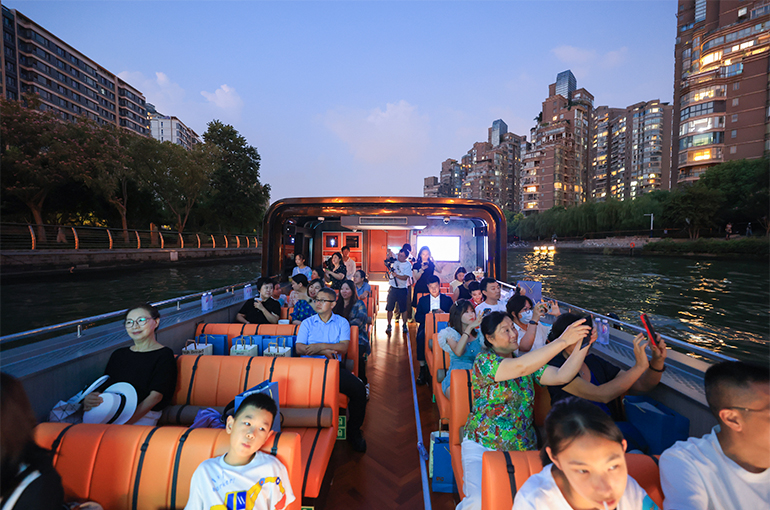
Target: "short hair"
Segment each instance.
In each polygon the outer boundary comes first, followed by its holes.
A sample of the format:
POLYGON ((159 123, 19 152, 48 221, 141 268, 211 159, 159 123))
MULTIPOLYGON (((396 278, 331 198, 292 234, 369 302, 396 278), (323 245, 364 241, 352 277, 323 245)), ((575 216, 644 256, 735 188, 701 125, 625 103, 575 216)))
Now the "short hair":
POLYGON ((562 335, 568 326, 581 319, 586 319, 584 325, 593 327, 593 321, 591 315, 582 315, 571 313, 563 313, 555 321, 547 337, 547 342, 554 341, 562 335))
POLYGON ((412 248, 411 244, 407 243, 406 243, 402 246, 402 250, 406 250, 408 252, 406 253, 411 252, 412 248))
POLYGON ((316 283, 319 283, 322 289, 326 287, 325 282, 322 280, 324 279, 316 278, 318 279, 313 279, 313 280, 309 282, 308 287, 316 283))
POLYGON ((299 273, 291 277, 292 280, 297 283, 304 287, 308 287, 308 281, 307 277, 303 274, 299 273))
POLYGON ((270 413, 274 419, 278 412, 277 404, 269 394, 260 392, 261 393, 254 393, 247 396, 240 404, 233 417, 236 420, 243 414, 248 407, 255 407, 253 408, 264 410, 270 413))
POLYGON ((135 310, 139 309, 143 310, 148 313, 151 318, 156 320, 157 322, 155 330, 157 331, 159 327, 160 311, 156 307, 149 303, 140 303, 135 305, 128 308, 125 313, 123 317, 124 323, 127 318, 129 313, 135 310))
POLYGON ((451 307, 449 311, 449 319, 448 323, 451 328, 461 334, 463 333, 462 315, 464 315, 469 309, 474 310, 475 308, 470 300, 462 299, 458 299, 451 307))
POLYGON ((298 257, 300 257, 304 262, 306 259, 306 257, 301 253, 295 253, 295 258, 298 257))
POLYGON ((519 313, 523 310, 527 302, 529 303, 532 308, 534 308, 534 303, 530 298, 526 296, 522 296, 517 294, 510 298, 506 305, 506 311, 513 317, 517 317, 519 313))
POLYGON ((399 250, 399 253, 403 253, 408 256, 409 254, 409 250, 405 249, 407 248, 403 248, 399 250))
POLYGON ((476 279, 475 275, 471 272, 466 272, 465 276, 464 277, 463 282, 470 281, 475 281, 476 279))
POLYGON ((336 301, 337 295, 334 290, 328 287, 322 287, 324 288, 320 289, 316 295, 317 296, 322 293, 327 295, 332 298, 336 301))
POLYGON ((611 417, 596 405, 586 400, 576 397, 570 397, 554 403, 546 418, 544 426, 545 432, 544 444, 540 453, 542 465, 546 466, 552 462, 546 451, 546 447, 550 447, 552 456, 556 456, 563 451, 575 440, 582 436, 591 435, 599 437, 621 444, 624 438, 622 433, 611 417))
POLYGON ((493 336, 499 326, 508 316, 506 313, 498 311, 493 311, 483 318, 481 325, 481 331, 484 337, 484 344, 489 350, 494 346, 486 338, 493 336))
POLYGON ((719 412, 735 403, 729 401, 729 389, 747 391, 752 383, 768 384, 770 380, 770 370, 767 366, 737 361, 716 363, 705 371, 704 382, 706 400, 713 415, 719 419, 719 412))
POLYGON ((350 247, 346 245, 347 246, 345 246, 341 248, 341 252, 343 252, 347 250, 348 252, 350 251, 350 247))
POLYGON ((488 277, 484 277, 480 282, 480 289, 482 292, 486 291, 487 286, 491 284, 492 283, 496 283, 496 279, 488 277))
POLYGON ((477 290, 481 291, 479 283, 480 282, 474 281, 468 284, 468 291, 472 293, 472 292, 477 290))
POLYGON ((440 279, 439 277, 435 275, 430 275, 432 276, 427 277, 426 282, 427 285, 434 284, 432 283, 436 283, 440 284, 440 279))
POLYGON ((466 274, 467 272, 465 268, 461 266, 456 270, 454 276, 456 280, 458 275, 460 273, 466 274))
POLYGON ((269 277, 260 277, 257 281, 257 290, 260 291, 263 286, 269 284, 271 285, 275 285, 275 281, 271 278, 269 277))

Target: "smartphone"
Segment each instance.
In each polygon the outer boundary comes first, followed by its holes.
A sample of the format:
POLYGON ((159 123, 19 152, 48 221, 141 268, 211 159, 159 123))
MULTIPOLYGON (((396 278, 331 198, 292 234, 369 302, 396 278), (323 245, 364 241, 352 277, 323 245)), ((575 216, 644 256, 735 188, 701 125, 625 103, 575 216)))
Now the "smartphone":
POLYGON ((647 332, 649 340, 653 344, 657 347, 658 345, 656 337, 656 333, 654 328, 650 319, 646 313, 642 313, 640 317, 643 324, 647 332))
MULTIPOLYGON (((586 335, 581 344, 581 349, 587 346, 590 342, 592 334, 592 328, 586 335)), ((592 316, 588 315, 585 316, 585 322, 582 324, 588 326, 591 328, 593 327, 593 323, 592 316)))

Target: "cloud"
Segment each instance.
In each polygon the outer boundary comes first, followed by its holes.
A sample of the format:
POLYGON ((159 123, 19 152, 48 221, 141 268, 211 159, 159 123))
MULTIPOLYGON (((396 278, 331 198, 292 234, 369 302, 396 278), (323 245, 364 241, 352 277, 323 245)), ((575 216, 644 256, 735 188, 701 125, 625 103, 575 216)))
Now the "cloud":
POLYGON ((224 110, 236 113, 240 113, 244 105, 243 101, 234 88, 230 87, 223 83, 213 94, 202 90, 201 94, 211 103, 224 110))
POLYGON ((628 47, 624 46, 616 50, 612 50, 605 53, 600 53, 595 50, 566 45, 561 45, 552 49, 551 53, 561 62, 568 65, 576 77, 583 78, 591 74, 595 70, 605 70, 617 67, 625 63, 627 59, 628 51, 628 47))
POLYGON ((417 107, 404 100, 394 103, 388 103, 384 110, 379 107, 369 110, 359 110, 343 108, 329 111, 323 116, 323 124, 346 145, 355 160, 371 165, 400 164, 412 164, 423 157, 429 142, 430 121, 428 116, 419 113, 417 107))
POLYGON ((237 122, 245 104, 234 88, 224 84, 213 92, 202 91, 200 99, 189 97, 185 89, 173 80, 164 72, 155 72, 153 77, 149 77, 140 72, 134 71, 123 71, 118 76, 122 79, 143 93, 147 102, 152 103, 157 111, 165 115, 175 116, 199 134, 203 133, 208 122, 215 118, 220 119, 225 122, 237 122))

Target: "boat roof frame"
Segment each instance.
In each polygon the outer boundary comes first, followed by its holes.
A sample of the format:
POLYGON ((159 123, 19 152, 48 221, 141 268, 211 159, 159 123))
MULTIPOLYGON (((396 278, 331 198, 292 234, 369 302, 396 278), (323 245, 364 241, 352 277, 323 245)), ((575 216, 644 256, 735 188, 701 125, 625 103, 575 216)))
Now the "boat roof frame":
POLYGON ((284 256, 284 247, 282 239, 283 226, 288 219, 309 216, 321 217, 364 216, 446 216, 481 220, 487 225, 488 249, 487 270, 489 275, 499 280, 505 280, 507 275, 506 251, 507 245, 507 226, 505 216, 501 208, 490 201, 436 197, 305 197, 282 199, 273 203, 265 214, 263 224, 263 232, 262 275, 274 275, 280 273, 280 264, 284 256))

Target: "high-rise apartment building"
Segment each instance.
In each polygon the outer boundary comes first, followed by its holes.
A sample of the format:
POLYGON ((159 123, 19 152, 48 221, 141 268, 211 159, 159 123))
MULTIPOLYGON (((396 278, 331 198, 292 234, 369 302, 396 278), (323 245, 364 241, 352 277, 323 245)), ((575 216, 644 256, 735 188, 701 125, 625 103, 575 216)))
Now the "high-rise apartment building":
POLYGON ((41 109, 56 111, 65 120, 72 120, 76 117, 85 117, 101 124, 114 124, 141 135, 149 136, 149 127, 146 114, 145 99, 142 93, 19 12, 2 6, 3 28, 2 53, 2 97, 17 101, 25 91, 35 93, 41 98, 41 109))
POLYGON ((439 179, 441 188, 440 196, 460 198, 463 184, 466 174, 463 166, 454 159, 448 159, 442 163, 442 165, 439 179))
POLYGON ((585 201, 588 190, 590 161, 590 137, 594 96, 584 89, 578 89, 572 72, 566 71, 558 74, 557 82, 549 85, 549 97, 544 101, 538 124, 535 129, 532 149, 523 158, 523 168, 520 178, 522 194, 522 212, 530 214, 547 210, 555 206, 572 206, 585 201))
POLYGON ((434 176, 424 178, 423 193, 423 197, 436 197, 445 196, 440 193, 440 182, 438 178, 434 176))
POLYGON ((590 196, 597 201, 602 201, 608 198, 623 200, 632 199, 643 193, 661 189, 666 190, 670 188, 671 132, 673 106, 657 100, 633 104, 624 109, 600 106, 595 109, 592 115, 592 163, 590 196))
POLYGON ((675 60, 673 143, 675 155, 671 166, 677 171, 672 180, 679 183, 694 181, 711 166, 729 160, 758 158, 770 151, 770 101, 768 97, 768 71, 770 59, 770 4, 768 0, 744 1, 710 0, 679 0, 675 60))
POLYGON ((150 124, 150 133, 152 137, 161 142, 168 141, 175 144, 181 145, 188 150, 192 149, 194 145, 201 143, 200 137, 176 117, 164 115, 156 111, 154 105, 147 103, 147 113, 150 124))

